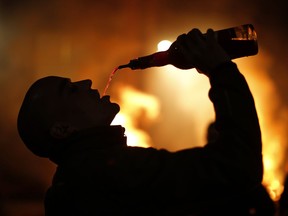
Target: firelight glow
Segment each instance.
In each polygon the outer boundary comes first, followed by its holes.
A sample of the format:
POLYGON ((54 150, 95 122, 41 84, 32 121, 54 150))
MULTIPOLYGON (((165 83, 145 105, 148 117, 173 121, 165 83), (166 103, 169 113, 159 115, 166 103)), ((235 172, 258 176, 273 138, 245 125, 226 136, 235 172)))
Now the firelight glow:
POLYGON ((129 86, 121 86, 119 92, 121 92, 120 97, 121 110, 115 118, 112 123, 112 125, 124 125, 126 130, 125 133, 127 137, 127 142, 128 146, 133 146, 148 147, 152 146, 152 142, 150 137, 148 133, 138 127, 137 128, 139 119, 140 117, 143 122, 145 118, 147 121, 152 122, 158 117, 160 109, 160 105, 158 100, 155 96, 147 94, 129 86), (142 114, 145 113, 145 116, 142 114))
POLYGON ((159 52, 160 51, 164 51, 168 49, 172 43, 171 41, 167 40, 163 40, 159 42, 157 46, 159 52))
MULTIPOLYGON (((120 95, 121 110, 113 123, 122 125, 126 128, 127 142, 129 146, 138 146, 145 147, 154 146, 151 138, 148 132, 139 127, 139 122, 147 124, 153 123, 156 119, 160 119, 161 129, 157 133, 157 139, 166 141, 164 148, 173 151, 197 146, 201 146, 206 143, 205 136, 208 123, 214 120, 214 112, 212 104, 207 97, 210 84, 208 78, 198 73, 195 69, 182 71, 170 65, 162 68, 154 68, 154 73, 149 74, 149 81, 145 84, 149 92, 155 92, 155 95, 148 94, 127 86, 122 86, 118 92, 120 95), (177 125, 177 133, 172 134, 167 125, 177 125), (160 103, 165 108, 160 113, 160 103), (186 130, 186 125, 191 126, 191 130, 186 130), (181 116, 186 118, 179 123, 181 116), (165 115, 165 118, 158 118, 163 115, 165 115), (173 104, 171 104, 171 98, 173 98, 173 104)), ((285 174, 283 167, 285 156, 285 152, 286 122, 288 118, 288 108, 281 106, 281 102, 275 85, 268 75, 267 69, 270 66, 269 55, 263 53, 256 58, 249 58, 237 59, 237 65, 244 74, 254 96, 256 106, 262 133, 264 170, 263 183, 272 199, 277 202, 283 190, 283 185, 285 174)), ((164 41, 160 47, 165 50, 163 44, 169 44, 164 41)), ((158 148, 163 146, 157 143, 158 148)))

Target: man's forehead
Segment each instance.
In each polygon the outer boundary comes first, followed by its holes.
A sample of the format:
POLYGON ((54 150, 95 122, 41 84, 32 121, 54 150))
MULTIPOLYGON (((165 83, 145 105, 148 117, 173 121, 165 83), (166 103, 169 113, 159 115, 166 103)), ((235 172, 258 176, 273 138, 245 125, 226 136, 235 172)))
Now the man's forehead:
POLYGON ((56 89, 60 87, 60 85, 64 84, 65 83, 70 82, 70 80, 69 78, 53 76, 49 76, 51 77, 46 77, 41 79, 37 81, 36 82, 36 86, 40 89, 50 88, 51 89, 56 89))
POLYGON ((32 99, 37 99, 45 95, 52 95, 57 93, 57 92, 61 91, 61 88, 64 88, 65 85, 68 85, 66 84, 72 81, 68 78, 53 76, 48 76, 50 77, 45 77, 38 80, 31 86, 32 96, 31 94, 32 99))

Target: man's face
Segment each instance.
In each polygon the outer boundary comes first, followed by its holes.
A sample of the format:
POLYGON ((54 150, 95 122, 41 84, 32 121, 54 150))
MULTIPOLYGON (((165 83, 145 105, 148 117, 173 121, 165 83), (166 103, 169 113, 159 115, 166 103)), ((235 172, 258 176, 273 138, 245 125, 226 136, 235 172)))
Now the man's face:
MULTIPOLYGON (((50 77, 46 82, 42 82, 43 92, 45 88, 46 92, 42 94, 50 101, 56 103, 52 103, 52 110, 60 117, 59 121, 64 120, 72 126, 79 129, 85 129, 91 127, 97 126, 110 125, 115 116, 119 111, 120 109, 118 104, 110 102, 110 97, 108 96, 100 97, 98 90, 91 89, 92 81, 90 80, 84 80, 76 82, 71 82, 71 80, 66 78, 56 77, 50 77), (51 89, 48 91, 47 93, 47 89, 51 89)), ((50 107, 45 106, 44 109, 50 109, 50 107)), ((41 88, 40 90, 40 98, 41 96, 41 88)))

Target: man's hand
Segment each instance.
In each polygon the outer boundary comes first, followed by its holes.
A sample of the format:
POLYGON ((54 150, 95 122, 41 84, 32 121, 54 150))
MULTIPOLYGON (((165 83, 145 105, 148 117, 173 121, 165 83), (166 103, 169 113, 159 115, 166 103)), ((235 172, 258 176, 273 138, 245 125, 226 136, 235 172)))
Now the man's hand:
POLYGON ((213 69, 222 64, 231 60, 231 59, 228 55, 218 43, 216 39, 214 31, 212 29, 208 29, 206 36, 202 34, 199 29, 193 29, 187 34, 183 34, 178 37, 176 41, 180 52, 182 52, 185 61, 189 62, 199 71, 197 72, 205 74, 208 76, 213 69))

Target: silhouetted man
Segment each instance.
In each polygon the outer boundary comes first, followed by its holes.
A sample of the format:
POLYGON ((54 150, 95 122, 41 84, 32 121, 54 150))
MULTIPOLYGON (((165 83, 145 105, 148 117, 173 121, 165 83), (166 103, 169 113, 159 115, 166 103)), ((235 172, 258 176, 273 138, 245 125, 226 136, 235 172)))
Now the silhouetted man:
POLYGON ((111 122, 119 110, 119 105, 110 102, 109 96, 100 97, 98 91, 91 89, 91 80, 86 80, 74 82, 66 78, 52 76, 43 78, 35 82, 28 91, 25 97, 18 116, 18 129, 21 137, 28 148, 35 154, 42 157, 47 157, 58 165, 51 187, 48 189, 45 202, 46 215, 75 215, 79 216, 112 215, 215 215, 237 215, 237 207, 233 208, 235 198, 244 197, 261 184, 263 171, 262 165, 261 142, 261 134, 253 98, 243 75, 238 71, 237 67, 219 45, 215 39, 213 30, 208 30, 206 39, 198 29, 194 29, 187 34, 183 34, 177 38, 177 46, 184 59, 194 65, 200 73, 207 75, 212 86, 208 95, 214 106, 216 115, 215 125, 218 133, 218 140, 203 147, 194 148, 173 152, 151 148, 128 147, 126 143, 125 130, 120 126, 110 126, 111 122))

